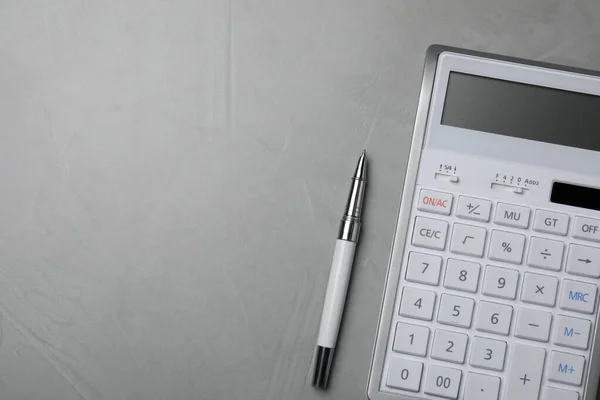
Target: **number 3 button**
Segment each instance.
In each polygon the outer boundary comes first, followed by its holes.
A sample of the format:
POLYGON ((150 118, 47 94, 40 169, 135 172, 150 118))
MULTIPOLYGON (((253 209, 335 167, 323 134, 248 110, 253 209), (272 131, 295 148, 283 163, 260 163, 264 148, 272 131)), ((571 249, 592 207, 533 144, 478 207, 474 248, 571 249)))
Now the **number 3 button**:
POLYGON ((504 367, 504 363, 507 343, 503 341, 495 340, 474 336, 470 360, 470 365, 491 370, 502 371, 504 367))

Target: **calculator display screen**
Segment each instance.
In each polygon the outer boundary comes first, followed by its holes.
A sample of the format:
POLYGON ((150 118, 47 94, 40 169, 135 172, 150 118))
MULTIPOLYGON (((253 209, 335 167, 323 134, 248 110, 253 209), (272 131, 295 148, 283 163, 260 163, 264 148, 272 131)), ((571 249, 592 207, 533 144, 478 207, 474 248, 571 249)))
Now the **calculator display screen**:
POLYGON ((554 203, 595 210, 600 211, 600 189, 593 188, 561 182, 554 182, 553 184, 550 201, 554 203))
POLYGON ((445 125, 549 143, 600 151, 600 96, 586 94, 474 75, 455 72, 450 73, 441 123, 445 125))

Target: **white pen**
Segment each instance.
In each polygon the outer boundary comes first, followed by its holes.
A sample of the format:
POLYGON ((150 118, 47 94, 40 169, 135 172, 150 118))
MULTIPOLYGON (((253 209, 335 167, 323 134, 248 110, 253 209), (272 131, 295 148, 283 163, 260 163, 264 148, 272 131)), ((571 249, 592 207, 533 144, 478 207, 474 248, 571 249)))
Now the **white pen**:
POLYGON ((328 384, 332 361, 344 307, 354 256, 356 244, 358 240, 361 226, 361 215, 366 183, 366 151, 363 150, 357 165, 345 211, 342 217, 340 225, 332 262, 319 329, 312 386, 325 389, 328 384))

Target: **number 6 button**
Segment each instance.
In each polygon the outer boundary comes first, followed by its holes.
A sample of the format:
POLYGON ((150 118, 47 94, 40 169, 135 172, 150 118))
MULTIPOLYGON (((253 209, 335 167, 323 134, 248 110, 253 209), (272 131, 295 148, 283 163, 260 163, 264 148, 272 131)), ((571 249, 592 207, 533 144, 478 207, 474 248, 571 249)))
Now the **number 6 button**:
POLYGON ((511 323, 512 313, 513 309, 511 306, 498 304, 485 301, 480 301, 479 310, 476 325, 476 329, 480 331, 494 333, 504 335, 508 335, 511 323))

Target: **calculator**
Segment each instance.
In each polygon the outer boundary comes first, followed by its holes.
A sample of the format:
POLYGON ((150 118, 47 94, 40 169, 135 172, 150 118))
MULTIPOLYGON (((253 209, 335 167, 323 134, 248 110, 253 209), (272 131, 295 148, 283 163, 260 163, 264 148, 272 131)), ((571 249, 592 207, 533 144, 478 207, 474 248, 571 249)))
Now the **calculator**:
POLYGON ((407 169, 387 275, 366 395, 371 400, 459 399, 464 400, 596 400, 600 370, 598 323, 600 272, 600 74, 596 72, 436 45, 428 48, 407 169))

